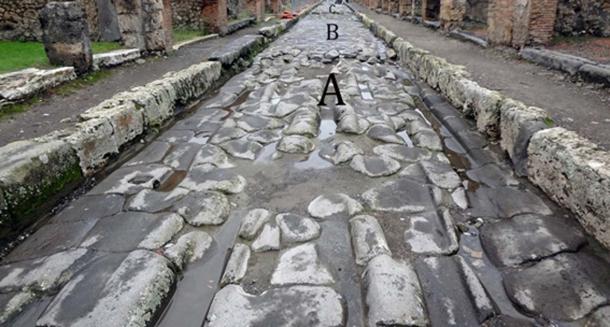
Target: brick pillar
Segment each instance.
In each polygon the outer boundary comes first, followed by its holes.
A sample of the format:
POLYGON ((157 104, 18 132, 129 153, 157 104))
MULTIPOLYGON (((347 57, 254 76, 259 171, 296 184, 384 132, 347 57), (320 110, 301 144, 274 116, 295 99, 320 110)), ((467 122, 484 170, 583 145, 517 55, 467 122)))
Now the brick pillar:
POLYGON ((440 17, 441 28, 444 30, 451 30, 462 26, 463 21, 466 11, 466 0, 441 0, 440 17))
POLYGON ((488 39, 492 44, 501 45, 509 45, 518 48, 530 43, 538 43, 543 44, 549 42, 553 36, 558 0, 492 0, 489 5, 488 22, 488 39))
POLYGON ((39 16, 42 29, 42 38, 47 56, 51 64, 66 66, 74 66, 77 72, 81 74, 90 70, 93 62, 87 23, 83 9, 77 2, 49 2, 42 9, 39 16))
POLYGON ((143 15, 142 18, 144 26, 143 30, 145 50, 152 52, 166 52, 171 49, 172 41, 172 30, 171 5, 169 0, 142 0, 143 15))
POLYGON ((281 0, 270 0, 270 8, 271 13, 275 14, 279 14, 281 10, 282 3, 281 0))
POLYGON ((246 0, 246 7, 250 12, 252 14, 256 17, 257 22, 259 22, 263 19, 264 11, 264 0, 246 0))
POLYGON ((398 11, 399 15, 402 16, 407 16, 411 14, 411 0, 399 0, 398 11))
POLYGON ((227 7, 226 0, 203 0, 202 16, 204 23, 209 30, 216 33, 225 34, 227 29, 227 7))
POLYGON ((421 0, 420 15, 422 19, 423 20, 427 20, 427 10, 428 2, 431 0, 421 0))
POLYGON ((394 14, 399 13, 399 0, 390 0, 390 7, 389 9, 390 13, 394 14))
POLYGON ((488 29, 487 33, 489 42, 496 45, 510 45, 512 42, 512 31, 513 21, 512 23, 514 9, 513 0, 491 0, 488 9, 488 29))
POLYGON ((558 4, 558 0, 537 0, 531 2, 530 6, 529 21, 529 41, 536 43, 545 44, 552 40, 554 33, 554 28, 558 4))

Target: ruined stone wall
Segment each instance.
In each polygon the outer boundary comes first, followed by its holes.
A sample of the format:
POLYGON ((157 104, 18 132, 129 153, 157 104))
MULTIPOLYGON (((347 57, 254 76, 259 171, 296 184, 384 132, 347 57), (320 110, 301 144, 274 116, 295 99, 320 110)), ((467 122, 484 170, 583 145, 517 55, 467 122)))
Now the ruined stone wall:
POLYGON ((610 1, 606 0, 559 0, 557 15, 557 19, 555 22, 555 31, 564 35, 578 35, 585 34, 608 37, 610 36, 610 1))
MULTIPOLYGON (((42 34, 39 19, 39 11, 51 0, 0 0, 0 39, 5 40, 19 40, 40 41, 42 34)), ((97 8, 95 0, 74 0, 81 3, 85 12, 91 39, 96 41, 99 37, 99 29, 97 8)))
POLYGON ((480 23, 487 23, 489 0, 466 0, 466 11, 465 18, 468 20, 480 23))
POLYGON ((202 16, 203 4, 203 0, 171 0, 172 7, 173 13, 172 18, 174 26, 198 29, 204 27, 204 21, 202 16))

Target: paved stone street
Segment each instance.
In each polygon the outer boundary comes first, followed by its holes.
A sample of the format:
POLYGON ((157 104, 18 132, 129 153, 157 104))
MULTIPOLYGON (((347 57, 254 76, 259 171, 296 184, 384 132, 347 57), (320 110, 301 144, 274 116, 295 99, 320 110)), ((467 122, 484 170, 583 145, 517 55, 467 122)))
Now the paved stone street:
POLYGON ((557 206, 526 180, 517 177, 496 144, 491 144, 460 113, 395 62, 396 53, 368 31, 347 6, 337 5, 331 15, 327 3, 323 3, 255 58, 252 66, 231 79, 189 116, 177 122, 149 145, 50 220, 4 258, 0 271, 0 323, 12 326, 354 326, 610 326, 610 258, 597 242, 585 235, 573 215, 557 206), (338 105, 335 95, 326 95, 325 106, 317 106, 331 72, 336 75, 344 105, 338 105), (338 24, 338 39, 327 40, 327 23, 338 24))

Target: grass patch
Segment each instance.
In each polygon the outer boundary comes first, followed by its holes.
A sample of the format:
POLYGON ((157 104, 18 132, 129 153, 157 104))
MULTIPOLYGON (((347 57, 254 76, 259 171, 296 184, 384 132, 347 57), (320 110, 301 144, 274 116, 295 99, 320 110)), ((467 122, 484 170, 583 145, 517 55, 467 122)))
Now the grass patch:
POLYGON ((111 70, 99 70, 82 76, 74 80, 61 85, 49 91, 51 92, 49 93, 65 96, 69 95, 82 88, 94 84, 100 80, 105 78, 111 75, 111 70))
POLYGON ((185 41, 186 41, 199 37, 204 36, 207 34, 205 30, 200 30, 184 28, 174 28, 172 32, 173 34, 173 39, 174 43, 179 43, 185 41))
POLYGON ((41 101, 41 97, 35 96, 23 102, 12 104, 7 105, 0 108, 0 121, 7 119, 17 114, 25 112, 32 106, 37 103, 41 101))
MULTIPOLYGON (((52 66, 49 64, 42 42, 5 41, 0 41, 0 73, 4 73, 32 67, 39 68, 48 68, 52 66)), ((100 53, 120 49, 121 45, 116 42, 92 42, 92 49, 93 53, 100 53)))

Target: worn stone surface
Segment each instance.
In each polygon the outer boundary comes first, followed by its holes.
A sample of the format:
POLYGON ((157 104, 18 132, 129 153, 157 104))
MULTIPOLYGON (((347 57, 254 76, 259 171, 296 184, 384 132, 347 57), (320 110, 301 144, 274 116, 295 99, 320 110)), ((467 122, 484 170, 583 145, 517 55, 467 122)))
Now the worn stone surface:
POLYGON ((318 237, 320 234, 320 225, 311 218, 305 217, 290 213, 283 213, 276 216, 276 223, 279 227, 281 231, 281 240, 286 243, 303 242, 311 240, 318 237))
POLYGON ((311 139, 303 136, 297 135, 290 135, 288 136, 284 136, 280 141, 277 146, 278 151, 289 153, 301 153, 305 154, 309 153, 313 151, 315 147, 315 145, 311 139))
POLYGON ((458 249, 458 239, 456 235, 455 227, 451 216, 447 210, 443 210, 442 213, 432 212, 423 213, 409 217, 407 228, 404 234, 404 238, 408 249, 414 253, 431 255, 448 254, 455 253, 458 249))
POLYGON ((277 226, 273 226, 269 224, 265 224, 262 231, 252 244, 252 248, 254 252, 262 252, 280 249, 280 230, 277 226))
POLYGON ((211 246, 213 241, 212 237, 208 233, 201 231, 191 231, 179 237, 178 240, 164 251, 165 256, 175 264, 179 269, 183 269, 186 264, 197 260, 201 258, 211 246))
POLYGON ((575 251, 586 242, 584 235, 572 221, 562 217, 544 216, 525 214, 491 224, 485 224, 481 229, 481 241, 486 251, 497 265, 508 266, 519 265, 529 261, 535 261, 565 251, 575 251))
POLYGON ((382 211, 396 212, 415 213, 424 211, 433 208, 432 198, 428 187, 427 187, 404 178, 393 181, 384 183, 380 186, 369 190, 363 193, 362 197, 373 210, 382 211))
POLYGON ((169 261, 160 255, 142 250, 138 250, 130 253, 112 274, 105 275, 103 271, 93 271, 94 265, 80 272, 54 299, 36 324, 61 326, 70 325, 107 325, 111 326, 126 325, 145 325, 160 308, 163 301, 169 294, 175 281, 175 275, 169 266, 169 261), (88 298, 82 298, 86 294, 88 298))
POLYGON ((271 284, 278 285, 302 284, 323 285, 334 283, 334 278, 326 267, 320 261, 315 245, 312 243, 301 244, 283 251, 280 255, 278 264, 271 277, 271 284))
POLYGON ((257 235, 262 226, 270 221, 271 214, 268 210, 260 208, 250 210, 243 218, 240 227, 239 232, 239 236, 247 240, 253 240, 257 235))
POLYGON ((335 215, 343 215, 352 216, 363 210, 363 208, 361 204, 347 195, 342 193, 335 193, 337 194, 321 195, 315 198, 308 206, 308 213, 313 217, 322 219, 331 217, 335 215))
POLYGON ((246 273, 250 256, 250 250, 249 246, 239 243, 234 246, 230 257, 228 261, 223 275, 221 281, 221 285, 232 284, 239 283, 246 273))
POLYGON ((399 171, 401 166, 399 162, 391 158, 382 156, 371 156, 355 155, 350 163, 350 167, 355 170, 370 177, 377 177, 388 176, 393 174, 399 171))
POLYGON ((344 310, 342 304, 342 297, 330 287, 316 286, 293 286, 285 288, 278 288, 269 290, 259 295, 253 295, 246 293, 240 286, 230 285, 220 290, 216 295, 208 313, 207 320, 210 326, 233 326, 243 324, 254 324, 264 321, 276 321, 288 324, 304 324, 310 326, 341 326, 344 321, 344 310))
POLYGON ((543 260, 530 267, 520 269, 507 275, 504 279, 504 285, 511 300, 531 314, 541 314, 552 319, 569 320, 574 320, 582 318, 603 303, 607 302, 610 290, 606 282, 610 276, 610 271, 607 265, 600 259, 590 255, 584 254, 577 255, 569 254, 560 254, 548 259, 543 260))
POLYGON ((391 251, 387 243, 382 229, 378 222, 374 217, 366 215, 360 215, 350 219, 350 233, 352 237, 352 242, 356 258, 355 259, 357 264, 361 265, 365 265, 373 258, 380 255, 391 255, 391 251))
POLYGON ((551 198, 575 212, 582 226, 606 247, 610 246, 610 223, 608 219, 610 207, 607 201, 610 180, 608 176, 609 172, 607 168, 610 163, 610 157, 607 152, 601 151, 592 143, 562 128, 557 127, 538 132, 532 137, 528 150, 529 159, 528 164, 528 175, 530 179, 547 193, 551 198))
POLYGON ((218 225, 223 223, 227 218, 230 212, 230 205, 226 196, 218 192, 191 192, 173 205, 172 210, 173 211, 179 214, 190 224, 194 226, 209 225, 218 225))
POLYGON ((324 144, 322 145, 319 153, 322 158, 327 160, 331 162, 336 165, 350 161, 355 155, 363 155, 364 153, 361 149, 356 146, 353 142, 349 141, 343 141, 338 143, 328 144, 324 144))
POLYGON ((256 159, 257 155, 263 147, 260 143, 252 141, 240 140, 233 140, 224 143, 220 145, 224 150, 232 156, 238 158, 252 160, 256 159))
POLYGON ((74 66, 77 73, 81 74, 85 73, 91 69, 93 65, 93 60, 88 28, 84 10, 79 2, 49 2, 40 12, 40 20, 42 31, 42 38, 49 61, 52 65, 70 66, 74 66))
POLYGON ((421 288, 416 273, 410 264, 394 260, 389 255, 380 255, 370 261, 364 273, 366 286, 366 302, 369 312, 368 322, 370 326, 385 325, 427 326, 428 322, 423 301, 421 288), (395 286, 400 284, 400 288, 395 286))
POLYGON ((208 190, 212 190, 219 191, 231 194, 242 192, 247 183, 244 177, 233 172, 223 169, 216 169, 209 165, 202 165, 191 169, 185 179, 180 185, 185 188, 197 191, 208 190))

